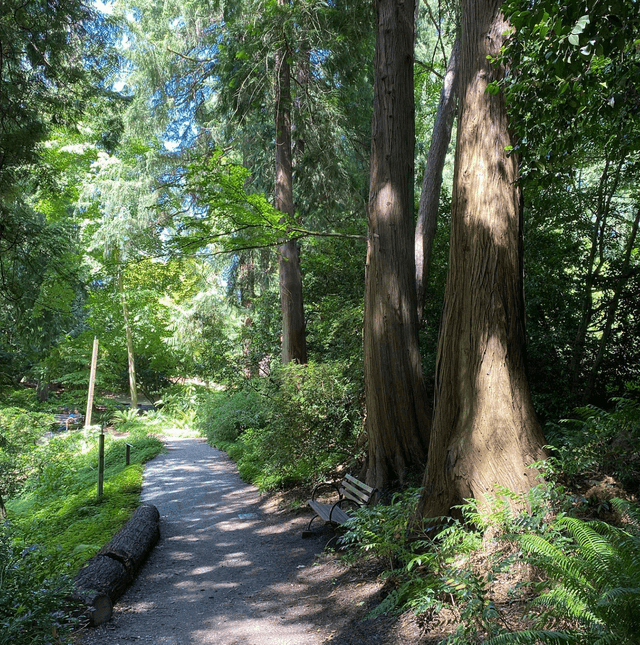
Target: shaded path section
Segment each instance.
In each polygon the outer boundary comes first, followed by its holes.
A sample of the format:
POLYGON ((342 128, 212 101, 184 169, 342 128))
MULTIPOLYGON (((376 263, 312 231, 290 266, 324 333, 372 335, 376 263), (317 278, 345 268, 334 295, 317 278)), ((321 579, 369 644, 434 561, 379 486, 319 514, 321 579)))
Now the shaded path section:
POLYGON ((267 512, 257 489, 241 481, 233 463, 225 454, 196 439, 172 439, 167 444, 168 452, 147 463, 141 499, 155 505, 160 513, 161 538, 135 582, 114 608, 114 616, 109 623, 82 635, 79 641, 82 645, 121 645, 144 642, 171 645, 319 645, 328 636, 313 618, 323 611, 308 594, 310 590, 295 574, 312 566, 315 554, 325 545, 321 537, 301 540, 301 529, 307 518, 267 512))

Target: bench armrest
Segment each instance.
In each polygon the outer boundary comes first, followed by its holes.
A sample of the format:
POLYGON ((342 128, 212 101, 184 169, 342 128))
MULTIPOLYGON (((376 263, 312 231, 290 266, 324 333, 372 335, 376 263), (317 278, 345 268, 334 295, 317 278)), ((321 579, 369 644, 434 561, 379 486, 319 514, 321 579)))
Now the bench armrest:
POLYGON ((311 495, 311 499, 315 501, 317 493, 324 488, 328 488, 332 489, 338 493, 340 501, 343 496, 340 488, 337 484, 330 482, 325 482, 317 485, 314 488, 311 495))
POLYGON ((360 508, 365 505, 358 503, 354 500, 347 498, 342 498, 333 504, 329 513, 329 521, 333 521, 333 512, 335 508, 339 508, 344 511, 343 505, 349 505, 356 509, 360 508))

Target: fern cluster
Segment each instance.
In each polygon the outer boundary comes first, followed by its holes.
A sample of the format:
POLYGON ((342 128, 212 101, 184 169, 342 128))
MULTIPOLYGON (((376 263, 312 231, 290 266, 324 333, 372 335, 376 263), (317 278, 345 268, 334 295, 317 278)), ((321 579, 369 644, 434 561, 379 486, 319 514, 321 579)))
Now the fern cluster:
POLYGON ((620 516, 626 519, 625 530, 600 522, 587 522, 567 515, 560 510, 563 501, 554 489, 537 487, 520 497, 503 488, 480 507, 474 499, 459 508, 463 520, 430 518, 421 539, 415 539, 416 528, 414 514, 420 490, 412 489, 394 497, 390 505, 361 509, 348 524, 341 542, 356 547, 361 553, 377 555, 389 564, 386 574, 389 593, 371 613, 371 617, 409 609, 426 617, 441 615, 446 608, 455 618, 458 629, 445 640, 450 645, 483 641, 492 645, 521 644, 631 645, 639 642, 640 626, 640 512, 620 500, 614 501, 620 516), (514 631, 518 625, 506 623, 492 592, 493 582, 517 563, 531 565, 542 574, 543 582, 536 585, 522 584, 535 595, 526 621, 533 627, 527 631, 514 631), (488 529, 500 536, 489 554, 485 537, 488 529), (515 514, 509 501, 530 511, 515 514), (438 534, 432 534, 434 523, 440 527, 438 534), (410 523, 412 540, 408 537, 410 523))
POLYGON ((544 590, 533 600, 533 605, 541 610, 538 616, 539 629, 498 636, 488 642, 492 645, 504 645, 508 643, 568 643, 596 645, 630 645, 639 643, 640 627, 640 536, 598 521, 587 522, 564 515, 557 522, 555 526, 573 539, 569 548, 562 548, 538 535, 521 535, 516 538, 525 552, 527 559, 545 572, 547 579, 544 590), (544 627, 558 620, 571 626, 561 631, 552 631, 544 627))

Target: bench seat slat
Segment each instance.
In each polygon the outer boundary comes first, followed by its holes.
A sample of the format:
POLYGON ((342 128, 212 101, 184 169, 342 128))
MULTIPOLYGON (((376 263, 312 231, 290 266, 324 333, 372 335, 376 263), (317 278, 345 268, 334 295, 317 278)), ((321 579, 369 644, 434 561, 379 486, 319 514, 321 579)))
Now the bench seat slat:
POLYGON ((352 517, 339 506, 320 503, 313 500, 309 500, 309 505, 323 521, 338 524, 343 524, 352 517))

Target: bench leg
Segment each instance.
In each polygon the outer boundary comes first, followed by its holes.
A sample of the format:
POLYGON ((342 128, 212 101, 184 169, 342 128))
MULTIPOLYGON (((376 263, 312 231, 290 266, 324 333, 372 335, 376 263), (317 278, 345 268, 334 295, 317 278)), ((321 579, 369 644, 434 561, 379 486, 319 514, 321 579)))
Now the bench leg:
POLYGON ((316 519, 320 517, 320 516, 316 514, 311 519, 308 524, 306 529, 302 531, 302 538, 307 538, 311 537, 316 534, 311 530, 312 523, 316 520, 316 519))

